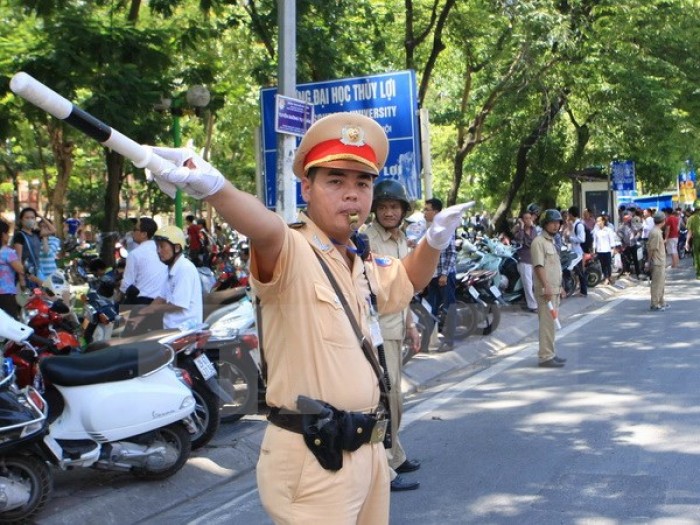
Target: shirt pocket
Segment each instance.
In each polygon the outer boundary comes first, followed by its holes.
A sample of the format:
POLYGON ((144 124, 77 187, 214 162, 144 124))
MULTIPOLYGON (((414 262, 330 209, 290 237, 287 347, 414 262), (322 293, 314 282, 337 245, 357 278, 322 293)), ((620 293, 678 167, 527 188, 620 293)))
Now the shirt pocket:
POLYGON ((318 321, 317 325, 324 340, 337 342, 342 336, 340 331, 342 326, 349 325, 345 311, 341 302, 334 290, 320 283, 314 283, 314 288, 316 300, 316 307, 313 314, 317 317, 318 321))

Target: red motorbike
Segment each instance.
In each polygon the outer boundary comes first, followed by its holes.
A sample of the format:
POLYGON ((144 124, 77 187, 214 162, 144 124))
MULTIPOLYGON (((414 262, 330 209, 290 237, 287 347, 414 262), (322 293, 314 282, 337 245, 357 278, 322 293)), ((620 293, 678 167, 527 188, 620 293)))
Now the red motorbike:
POLYGON ((21 310, 21 321, 35 330, 31 340, 33 344, 19 343, 10 341, 5 345, 4 352, 5 357, 11 358, 16 368, 16 375, 17 383, 21 388, 31 385, 44 393, 44 385, 35 383, 41 383, 38 371, 39 360, 44 356, 65 355, 78 351, 80 347, 79 338, 74 334, 77 328, 67 317, 70 309, 62 300, 53 298, 46 292, 41 289, 35 289, 21 310))

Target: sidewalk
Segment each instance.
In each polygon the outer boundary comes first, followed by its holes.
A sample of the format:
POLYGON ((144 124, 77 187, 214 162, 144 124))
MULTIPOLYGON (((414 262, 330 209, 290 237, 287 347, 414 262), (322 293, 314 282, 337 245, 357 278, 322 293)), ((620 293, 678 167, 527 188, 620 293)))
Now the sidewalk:
MULTIPOLYGON (((471 336, 457 343, 453 351, 442 353, 417 354, 404 368, 404 379, 402 383, 402 389, 405 395, 421 391, 439 382, 444 377, 454 371, 472 368, 474 374, 487 368, 497 359, 504 357, 508 348, 525 342, 536 341, 538 336, 538 322, 537 315, 523 310, 516 306, 504 306, 502 310, 501 322, 496 330, 488 336, 471 336)), ((614 285, 604 286, 600 284, 588 290, 588 296, 584 297, 579 294, 563 300, 560 307, 559 318, 563 326, 569 320, 585 311, 600 305, 600 303, 632 287, 649 286, 649 282, 628 277, 624 277, 617 280, 614 285)), ((687 267, 687 262, 681 261, 682 266, 680 272, 687 267)))

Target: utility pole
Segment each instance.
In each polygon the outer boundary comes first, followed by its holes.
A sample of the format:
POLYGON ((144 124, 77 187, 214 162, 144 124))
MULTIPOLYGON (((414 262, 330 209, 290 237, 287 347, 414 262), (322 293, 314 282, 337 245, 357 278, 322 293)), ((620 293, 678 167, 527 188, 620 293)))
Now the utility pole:
MULTIPOLYGON (((278 93, 285 96, 296 98, 296 0, 278 0, 278 16, 279 38, 278 93)), ((277 196, 276 211, 288 223, 294 222, 296 218, 296 179, 292 170, 294 154, 296 147, 296 139, 292 134, 280 133, 277 140, 277 196)))

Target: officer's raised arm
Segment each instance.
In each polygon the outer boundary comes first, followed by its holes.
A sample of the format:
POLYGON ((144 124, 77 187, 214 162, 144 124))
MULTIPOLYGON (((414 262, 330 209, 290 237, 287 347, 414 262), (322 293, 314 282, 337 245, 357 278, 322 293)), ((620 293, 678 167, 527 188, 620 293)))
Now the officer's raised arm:
POLYGON ((429 282, 435 271, 441 251, 447 247, 461 223, 463 214, 465 210, 474 206, 475 202, 471 201, 466 203, 457 204, 443 210, 437 214, 422 240, 414 250, 401 261, 416 291, 423 289, 429 282))
POLYGON ((203 199, 212 204, 217 211, 230 226, 250 239, 255 248, 255 255, 260 278, 263 282, 271 277, 283 243, 286 227, 282 219, 273 212, 269 210, 254 196, 236 188, 216 169, 198 155, 186 148, 153 148, 153 152, 179 166, 175 169, 151 174, 162 190, 173 197, 176 187, 196 198, 203 199))

